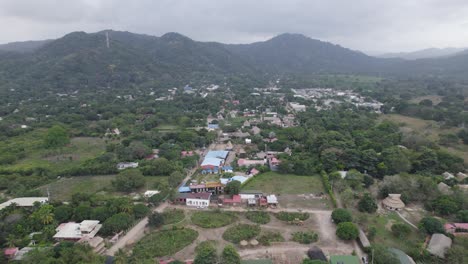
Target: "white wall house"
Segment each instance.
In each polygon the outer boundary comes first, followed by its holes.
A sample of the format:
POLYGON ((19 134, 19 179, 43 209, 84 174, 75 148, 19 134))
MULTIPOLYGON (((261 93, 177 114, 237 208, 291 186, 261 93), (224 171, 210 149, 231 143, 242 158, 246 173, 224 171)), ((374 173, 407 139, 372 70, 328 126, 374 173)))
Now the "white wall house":
POLYGON ((210 205, 210 201, 211 193, 192 193, 194 194, 190 194, 186 199, 186 205, 189 206, 193 207, 197 207, 201 206, 202 207, 207 207, 210 205))

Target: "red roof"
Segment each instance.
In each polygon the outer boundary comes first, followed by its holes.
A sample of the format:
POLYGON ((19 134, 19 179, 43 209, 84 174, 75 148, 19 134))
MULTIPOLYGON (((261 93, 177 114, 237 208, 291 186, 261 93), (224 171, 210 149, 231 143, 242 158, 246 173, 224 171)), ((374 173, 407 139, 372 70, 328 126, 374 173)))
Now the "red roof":
POLYGON ((468 223, 448 223, 444 225, 445 230, 456 229, 464 229, 468 230, 468 223))
POLYGON ((8 248, 4 250, 4 255, 7 256, 13 256, 18 252, 19 248, 15 247, 16 248, 8 248))
POLYGON ((232 198, 225 198, 223 199, 223 203, 239 203, 241 202, 241 198, 240 195, 233 195, 232 198))

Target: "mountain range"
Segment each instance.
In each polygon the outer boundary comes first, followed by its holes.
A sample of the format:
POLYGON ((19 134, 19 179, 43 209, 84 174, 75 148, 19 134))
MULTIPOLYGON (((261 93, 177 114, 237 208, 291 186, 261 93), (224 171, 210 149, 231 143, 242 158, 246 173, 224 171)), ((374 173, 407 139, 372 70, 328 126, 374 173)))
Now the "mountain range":
POLYGON ((450 48, 431 48, 420 50, 409 52, 386 53, 376 56, 382 58, 399 58, 411 60, 430 58, 446 57, 456 55, 467 50, 468 48, 454 48, 448 47, 450 48))
POLYGON ((0 89, 21 87, 25 89, 41 88, 74 89, 78 87, 130 87, 134 85, 174 85, 188 82, 194 78, 231 75, 248 76, 259 76, 283 74, 295 74, 302 75, 326 73, 360 74, 392 76, 437 76, 468 79, 468 53, 460 53, 454 56, 425 59, 407 60, 395 58, 380 58, 369 56, 361 52, 345 48, 331 43, 309 38, 299 34, 282 34, 266 41, 247 44, 226 44, 214 42, 199 42, 177 33, 167 33, 160 37, 119 31, 106 30, 94 33, 73 32, 55 40, 20 42, 0 45, 0 89), (105 36, 109 35, 109 48, 105 36))

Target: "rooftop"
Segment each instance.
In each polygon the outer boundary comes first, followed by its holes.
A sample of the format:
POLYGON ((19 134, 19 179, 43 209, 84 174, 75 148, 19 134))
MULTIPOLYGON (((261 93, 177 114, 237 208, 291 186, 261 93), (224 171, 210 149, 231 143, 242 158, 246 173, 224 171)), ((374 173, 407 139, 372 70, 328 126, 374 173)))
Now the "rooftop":
POLYGON ((18 206, 23 207, 31 207, 33 206, 35 202, 44 203, 48 201, 48 197, 23 197, 19 198, 15 198, 1 204, 0 205, 0 210, 4 209, 5 208, 14 203, 18 206))

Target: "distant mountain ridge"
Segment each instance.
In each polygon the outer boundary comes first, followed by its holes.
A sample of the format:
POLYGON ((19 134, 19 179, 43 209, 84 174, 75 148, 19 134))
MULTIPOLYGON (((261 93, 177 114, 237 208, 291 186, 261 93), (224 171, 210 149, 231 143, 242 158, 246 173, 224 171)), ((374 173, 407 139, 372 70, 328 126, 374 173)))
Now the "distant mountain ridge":
POLYGON ((377 58, 327 42, 309 38, 300 34, 282 34, 268 40, 249 44, 224 44, 216 42, 199 42, 177 33, 167 33, 160 37, 120 31, 105 30, 95 33, 73 32, 55 40, 8 44, 6 52, 0 47, 0 88, 22 87, 26 89, 42 89, 71 90, 80 87, 119 87, 126 88, 138 86, 167 86, 187 83, 196 78, 209 81, 215 78, 222 80, 224 76, 236 75, 254 79, 259 77, 280 74, 298 74, 302 75, 326 73, 336 73, 355 74, 420 76, 453 76, 468 79, 468 53, 462 53, 448 57, 412 60, 377 58), (106 40, 106 32, 109 36, 109 49, 106 40))
POLYGON ((379 55, 377 55, 377 57, 382 58, 400 58, 408 60, 413 60, 429 58, 434 58, 451 56, 456 55, 461 52, 462 52, 468 48, 454 48, 450 47, 448 48, 431 48, 409 52, 386 53, 379 55))

